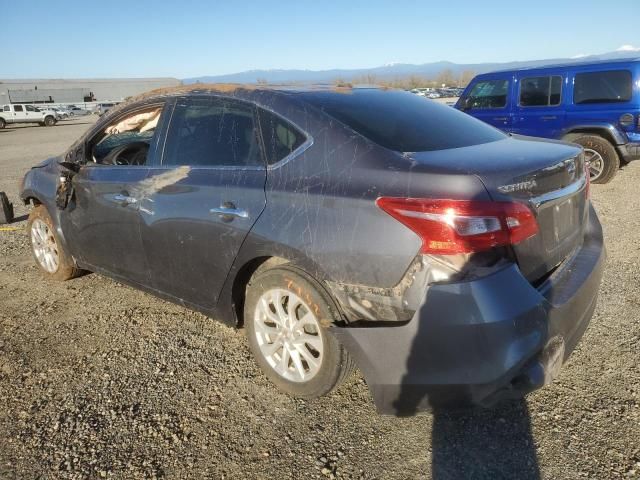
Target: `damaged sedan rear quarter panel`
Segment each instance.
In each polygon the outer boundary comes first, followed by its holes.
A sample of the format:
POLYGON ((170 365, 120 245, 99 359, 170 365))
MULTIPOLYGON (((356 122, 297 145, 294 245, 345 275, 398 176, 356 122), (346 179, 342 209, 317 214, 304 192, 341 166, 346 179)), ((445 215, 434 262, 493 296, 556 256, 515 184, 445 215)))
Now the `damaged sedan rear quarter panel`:
MULTIPOLYGON (((499 183, 504 186, 513 178, 523 185, 535 185, 545 168, 579 156, 577 148, 511 138, 455 110, 399 92, 370 89, 350 89, 200 85, 152 92, 113 108, 64 154, 32 169, 25 177, 21 198, 47 207, 59 239, 79 267, 97 272, 238 326, 242 324, 246 287, 260 271, 288 263, 318 282, 340 312, 330 331, 345 344, 363 370, 381 412, 400 413, 444 403, 481 403, 514 380, 543 353, 550 329, 545 323, 548 303, 537 289, 544 279, 524 278, 518 267, 518 251, 502 243, 487 250, 442 254, 424 251, 425 239, 377 205, 378 198, 431 199, 482 204, 508 200, 508 192, 494 189, 493 172, 501 171, 499 183), (426 375, 412 374, 399 367, 423 368, 410 362, 428 320, 443 338, 439 348, 450 349, 440 357, 464 364, 466 356, 456 359, 453 331, 441 327, 447 316, 444 299, 456 304, 454 319, 459 326, 468 306, 468 343, 480 332, 472 360, 489 345, 501 345, 484 365, 468 365, 462 376, 451 373, 450 381, 466 381, 465 386, 442 393, 451 365, 424 365, 426 375), (500 297, 507 273, 514 275, 515 293, 527 297, 527 312, 541 314, 525 329, 518 326, 528 316, 500 297), (386 338, 400 350, 397 368, 383 375, 368 348, 381 348, 386 338), (152 129, 120 132, 129 115, 156 118, 152 129), (234 118, 232 129, 220 120, 215 130, 207 130, 206 115, 234 118), (387 118, 377 119, 377 109, 399 115, 395 133, 387 118), (401 119, 414 116, 427 122, 422 133, 401 119), (494 322, 514 327, 483 332, 476 326, 494 322), (437 322, 427 303, 432 288, 437 299, 437 322), (199 138, 197 148, 181 146, 182 139, 199 138), (406 403, 396 403, 405 390, 411 392, 406 403), (161 108, 161 116, 139 114, 161 108), (116 146, 98 148, 106 138, 116 146), (222 144, 228 151, 211 156, 222 144), (506 304, 492 311, 490 303, 506 304), (506 363, 500 354, 513 356, 506 363), (394 331, 402 341, 394 344, 394 331), (371 116, 371 126, 361 123, 371 116), (501 275, 497 283, 486 280, 501 275)), ((592 245, 593 262, 584 274, 592 291, 599 283, 602 247, 598 250, 598 223, 594 212, 580 200, 576 247, 592 245)), ((574 320, 584 326, 593 308, 582 301, 570 311, 581 313, 574 320)), ((573 177, 578 192, 584 192, 581 173, 573 177)), ((548 270, 543 258, 530 271, 548 270)), ((582 169, 581 159, 568 162, 582 169)))

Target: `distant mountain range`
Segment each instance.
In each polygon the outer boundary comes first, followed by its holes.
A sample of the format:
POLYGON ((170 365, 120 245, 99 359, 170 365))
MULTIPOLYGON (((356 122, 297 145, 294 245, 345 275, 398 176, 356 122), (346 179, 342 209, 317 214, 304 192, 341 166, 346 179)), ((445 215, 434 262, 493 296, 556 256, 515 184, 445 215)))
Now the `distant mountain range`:
POLYGON ((386 80, 416 75, 428 78, 434 78, 443 71, 450 70, 456 77, 466 71, 472 71, 478 74, 498 70, 532 67, 552 64, 632 58, 640 58, 640 50, 630 46, 625 46, 616 51, 597 55, 582 55, 572 58, 565 58, 497 63, 459 64, 445 61, 421 64, 392 64, 378 67, 361 69, 337 69, 316 71, 308 70, 283 69, 267 70, 253 70, 231 74, 212 76, 205 76, 183 79, 184 84, 200 83, 255 83, 264 81, 270 83, 329 83, 339 79, 347 81, 369 75, 375 76, 376 79, 386 80))

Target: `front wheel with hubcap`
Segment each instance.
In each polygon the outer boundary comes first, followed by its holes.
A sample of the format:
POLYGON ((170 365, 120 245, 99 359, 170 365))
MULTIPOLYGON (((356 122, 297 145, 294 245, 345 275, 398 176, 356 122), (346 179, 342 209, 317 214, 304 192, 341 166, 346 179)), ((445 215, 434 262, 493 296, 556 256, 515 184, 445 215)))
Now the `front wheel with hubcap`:
POLYGON ((30 212, 27 228, 31 242, 33 256, 39 268, 44 272, 46 276, 53 279, 62 281, 70 279, 76 276, 81 272, 76 266, 72 258, 63 248, 54 229, 52 220, 44 206, 38 205, 30 212))
POLYGON ((338 318, 336 308, 331 299, 320 285, 303 272, 294 267, 285 266, 266 270, 258 275, 248 284, 244 313, 244 320, 251 349, 258 363, 268 378, 287 393, 300 398, 316 398, 329 392, 342 383, 353 370, 353 363, 348 353, 329 331, 327 327, 338 318))
POLYGON ((6 121, 2 118, 0 118, 0 129, 4 129, 6 125, 6 121))
POLYGON ((50 116, 47 116, 44 121, 44 125, 49 127, 55 125, 56 121, 54 117, 50 116))

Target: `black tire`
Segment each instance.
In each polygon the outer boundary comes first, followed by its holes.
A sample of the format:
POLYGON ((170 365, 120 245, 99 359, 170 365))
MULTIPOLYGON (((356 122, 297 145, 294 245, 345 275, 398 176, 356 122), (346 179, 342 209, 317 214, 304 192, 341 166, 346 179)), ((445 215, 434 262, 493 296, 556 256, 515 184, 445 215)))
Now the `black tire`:
POLYGON ((0 118, 0 129, 4 129, 6 125, 6 121, 2 118, 0 118))
POLYGON ((30 213, 27 226, 27 230, 32 248, 32 255, 36 264, 45 275, 48 278, 59 281, 63 281, 71 279, 80 275, 83 271, 77 268, 70 254, 63 248, 57 233, 54 228, 51 218, 46 209, 43 205, 37 205, 30 213), (55 250, 58 258, 57 267, 53 272, 46 269, 37 257, 33 230, 35 221, 42 221, 47 225, 49 233, 55 245, 55 250))
POLYGON ((5 192, 0 192, 0 224, 7 224, 11 223, 14 219, 14 213, 13 204, 9 200, 5 192))
POLYGON ((56 121, 54 117, 52 116, 46 116, 44 120, 44 125, 50 127, 55 125, 56 121))
MULTIPOLYGON (((348 352, 329 331, 329 326, 339 318, 338 310, 329 295, 318 283, 305 273, 294 267, 285 265, 261 271, 252 278, 247 287, 244 309, 244 322, 250 347, 257 362, 267 377, 283 391, 295 397, 307 399, 316 398, 327 394, 340 385, 354 370, 354 364, 348 352), (256 310, 261 296, 274 289, 286 290, 298 296, 305 304, 299 308, 313 312, 320 327, 314 335, 322 341, 322 352, 318 370, 309 380, 291 381, 277 372, 263 353, 259 344, 256 317, 261 314, 256 310)), ((304 365, 309 366, 302 356, 298 356, 304 365)), ((294 363, 291 359, 288 363, 294 369, 294 363)))
POLYGON ((605 184, 612 180, 620 167, 620 160, 614 146, 607 140, 599 135, 591 134, 577 134, 568 138, 568 141, 579 144, 586 150, 592 150, 596 152, 601 156, 603 163, 603 167, 601 173, 595 177, 593 175, 590 182, 598 184, 605 184))

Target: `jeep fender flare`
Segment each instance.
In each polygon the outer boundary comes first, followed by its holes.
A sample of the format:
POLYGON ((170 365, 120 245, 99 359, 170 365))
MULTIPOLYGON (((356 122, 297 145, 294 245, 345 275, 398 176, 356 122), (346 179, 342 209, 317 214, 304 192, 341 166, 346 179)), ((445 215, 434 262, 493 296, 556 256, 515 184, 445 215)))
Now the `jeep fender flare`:
POLYGON ((585 124, 575 125, 568 128, 562 134, 561 139, 565 141, 571 141, 572 138, 575 138, 581 134, 595 134, 601 136, 606 139, 615 146, 627 144, 628 141, 623 133, 618 130, 614 125, 607 123, 594 123, 592 124, 585 124))

